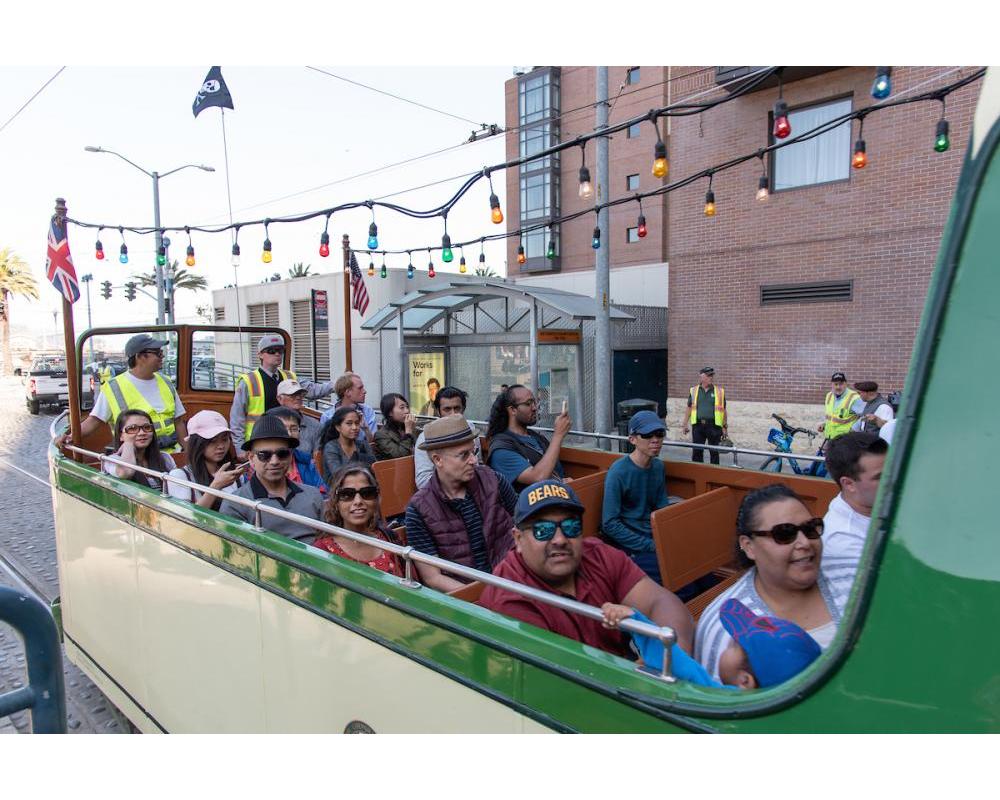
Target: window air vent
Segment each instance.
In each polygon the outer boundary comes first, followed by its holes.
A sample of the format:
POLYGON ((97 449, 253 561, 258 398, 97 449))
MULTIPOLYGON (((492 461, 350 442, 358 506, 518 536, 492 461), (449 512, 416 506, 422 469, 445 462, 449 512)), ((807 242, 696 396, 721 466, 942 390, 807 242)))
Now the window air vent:
POLYGON ((770 285, 760 286, 760 305, 772 305, 794 303, 825 302, 851 302, 853 298, 853 280, 843 281, 770 285))

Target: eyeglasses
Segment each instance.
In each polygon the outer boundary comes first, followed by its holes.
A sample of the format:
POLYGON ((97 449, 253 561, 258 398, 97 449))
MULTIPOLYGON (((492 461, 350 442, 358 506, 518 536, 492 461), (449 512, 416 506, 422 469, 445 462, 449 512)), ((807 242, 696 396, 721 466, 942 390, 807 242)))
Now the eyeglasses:
POLYGON ((260 351, 266 354, 273 355, 284 355, 284 347, 270 347, 260 351))
POLYGON ((557 530, 561 530, 563 534, 566 538, 573 539, 581 536, 583 530, 582 525, 582 519, 575 517, 571 517, 558 522, 544 520, 535 522, 532 527, 532 532, 534 537, 537 541, 544 542, 550 541, 554 537, 557 530))
POLYGON ((822 518, 817 517, 800 524, 788 523, 779 523, 768 531, 748 531, 747 534, 753 536, 770 536, 776 544, 783 545, 791 544, 797 537, 799 530, 803 533, 807 539, 815 540, 822 536, 824 524, 822 518))
POLYGON ((651 432, 638 434, 642 439, 647 440, 655 438, 659 438, 661 439, 665 438, 665 430, 661 429, 659 430, 655 430, 651 432))
POLYGON ((528 400, 522 401, 518 403, 513 403, 512 407, 516 408, 523 405, 538 407, 538 403, 537 399, 533 398, 528 400))
POLYGON ((159 358, 163 358, 163 349, 147 349, 140 351, 140 355, 145 354, 153 355, 159 358))
POLYGON ((124 433, 129 434, 133 434, 139 432, 151 433, 154 429, 153 425, 148 423, 141 424, 134 424, 126 425, 123 429, 124 433))
POLYGON ((470 460, 478 460, 477 452, 473 449, 468 450, 455 453, 442 453, 442 455, 446 455, 455 459, 458 461, 466 462, 470 460))
POLYGON ((255 450, 254 453, 257 458, 263 462, 269 462, 274 457, 281 461, 287 460, 291 455, 292 452, 290 448, 281 448, 274 450, 255 450))
POLYGON ((349 502, 354 500, 357 495, 360 495, 362 499, 368 501, 375 500, 379 494, 379 488, 372 486, 368 486, 360 488, 341 488, 337 490, 336 495, 337 502, 349 502))

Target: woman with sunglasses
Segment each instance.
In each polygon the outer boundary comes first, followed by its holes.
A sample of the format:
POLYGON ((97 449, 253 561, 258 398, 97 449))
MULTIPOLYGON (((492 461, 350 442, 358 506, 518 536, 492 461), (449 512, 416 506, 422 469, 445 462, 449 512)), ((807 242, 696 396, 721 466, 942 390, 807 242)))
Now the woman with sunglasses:
POLYGON ((798 625, 809 633, 824 650, 835 635, 849 596, 857 566, 857 562, 838 558, 834 565, 822 564, 823 519, 814 516, 793 491, 783 484, 773 484, 747 493, 736 519, 738 558, 749 570, 729 589, 712 602, 699 620, 695 644, 695 657, 715 679, 719 678, 720 661, 732 640, 720 621, 720 607, 729 598, 737 599, 755 614, 785 619, 798 625))
MULTIPOLYGON (((324 516, 326 522, 354 532, 398 545, 397 540, 385 523, 380 510, 378 484, 372 472, 363 465, 356 464, 343 466, 333 475, 330 487, 330 497, 324 516)), ((396 576, 403 576, 403 570, 396 556, 373 545, 359 542, 337 534, 320 534, 314 542, 314 546, 334 554, 372 567, 396 576)))
POLYGON ((341 467, 349 463, 358 463, 364 466, 369 466, 375 462, 376 458, 367 442, 357 438, 361 427, 361 416, 354 405, 344 405, 337 409, 321 434, 319 448, 322 453, 323 479, 329 485, 333 474, 341 467))
MULTIPOLYGON (((187 463, 183 468, 172 470, 169 476, 230 493, 236 491, 246 480, 246 469, 249 464, 238 460, 228 422, 219 412, 203 409, 188 420, 188 435, 185 440, 187 463)), ((203 508, 219 511, 222 499, 210 494, 197 491, 169 481, 168 489, 171 496, 197 505, 203 508)))
MULTIPOLYGON (((145 410, 129 409, 120 414, 115 427, 115 442, 120 443, 119 449, 110 454, 134 466, 139 466, 159 472, 169 472, 175 469, 176 465, 170 455, 161 452, 157 438, 154 434, 154 425, 151 417, 145 410)), ((158 490, 163 486, 160 479, 129 467, 105 461, 103 465, 103 471, 120 478, 129 479, 144 486, 158 490)))

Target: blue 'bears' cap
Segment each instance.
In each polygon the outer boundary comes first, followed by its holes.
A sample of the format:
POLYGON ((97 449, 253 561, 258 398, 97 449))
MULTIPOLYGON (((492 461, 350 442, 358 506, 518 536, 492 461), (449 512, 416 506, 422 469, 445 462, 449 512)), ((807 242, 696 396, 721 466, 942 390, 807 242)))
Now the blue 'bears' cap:
POLYGON ((561 507, 577 511, 582 513, 586 510, 574 491, 570 486, 559 481, 550 479, 534 483, 522 490, 519 496, 514 515, 514 524, 519 524, 531 516, 548 508, 561 507))

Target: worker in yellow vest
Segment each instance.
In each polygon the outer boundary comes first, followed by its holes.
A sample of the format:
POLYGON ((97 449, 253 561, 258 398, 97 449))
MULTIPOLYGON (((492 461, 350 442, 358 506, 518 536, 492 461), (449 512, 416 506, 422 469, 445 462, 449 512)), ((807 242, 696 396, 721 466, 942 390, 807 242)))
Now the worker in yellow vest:
POLYGON ((108 382, 114 375, 114 371, 104 358, 99 363, 98 374, 100 382, 102 386, 108 382))
MULTIPOLYGON (((699 444, 719 445, 723 436, 728 434, 726 398, 723 387, 714 385, 714 368, 706 367, 699 371, 699 385, 691 388, 687 402, 688 410, 683 427, 684 434, 692 431, 692 443, 699 444)), ((694 449, 692 455, 692 461, 702 463, 704 450, 694 449)), ((719 464, 719 452, 713 449, 710 453, 711 464, 719 464)))
POLYGON ((285 343, 283 337, 277 334, 266 334, 258 341, 258 354, 260 366, 250 372, 240 375, 237 381, 230 413, 230 427, 238 453, 243 454, 241 448, 243 442, 250 434, 254 424, 267 411, 278 406, 277 393, 278 385, 285 380, 298 381, 301 389, 305 389, 305 399, 316 399, 328 396, 334 392, 334 383, 330 381, 322 383, 298 379, 295 372, 281 368, 285 355, 285 343))
POLYGON ((849 432, 854 424, 859 418, 858 413, 851 407, 861 398, 857 391, 848 388, 845 373, 836 371, 831 377, 831 391, 827 393, 825 400, 825 421, 816 428, 825 435, 824 450, 828 446, 829 442, 849 432))
MULTIPOLYGON (((83 438, 95 431, 104 423, 113 429, 119 416, 126 410, 139 409, 147 412, 153 420, 154 430, 162 452, 172 453, 180 451, 187 436, 186 424, 183 418, 186 411, 171 381, 160 373, 164 357, 163 348, 169 343, 146 334, 140 334, 128 339, 125 349, 129 370, 103 383, 92 410, 80 427, 83 438)), ((71 443, 67 436, 60 439, 56 444, 71 443)))

